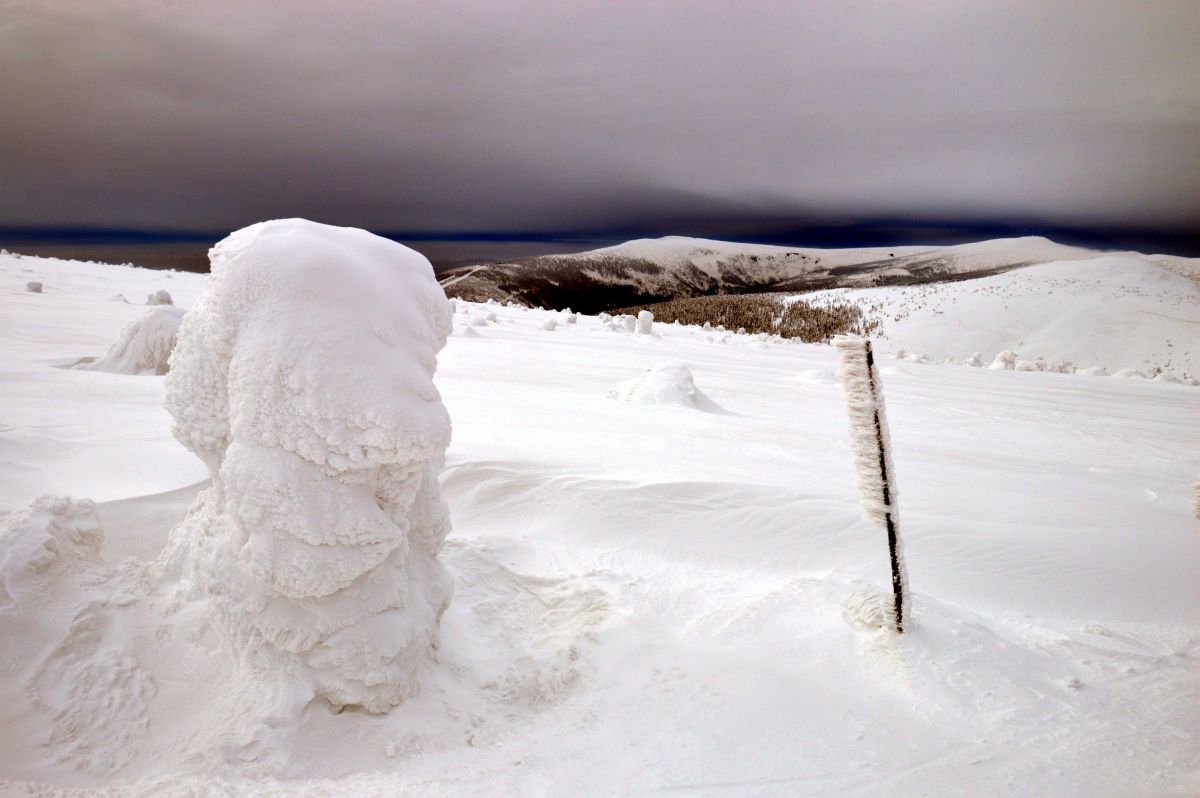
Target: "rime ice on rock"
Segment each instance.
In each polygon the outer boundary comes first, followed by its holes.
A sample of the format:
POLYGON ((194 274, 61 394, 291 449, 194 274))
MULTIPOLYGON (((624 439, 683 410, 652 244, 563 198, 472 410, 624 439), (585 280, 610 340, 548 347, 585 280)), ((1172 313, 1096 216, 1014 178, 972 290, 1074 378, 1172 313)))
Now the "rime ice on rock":
POLYGON ((403 246, 360 230, 287 220, 257 224, 234 233, 210 250, 211 272, 205 295, 185 317, 166 384, 166 406, 175 419, 174 435, 207 463, 213 480, 174 532, 162 562, 199 595, 213 599, 227 635, 252 663, 307 680, 314 692, 336 706, 355 705, 374 713, 386 711, 416 691, 416 670, 435 645, 438 621, 451 596, 451 580, 437 559, 450 523, 436 483, 450 435, 450 421, 432 380, 438 353, 451 329, 452 312, 426 258, 403 246))

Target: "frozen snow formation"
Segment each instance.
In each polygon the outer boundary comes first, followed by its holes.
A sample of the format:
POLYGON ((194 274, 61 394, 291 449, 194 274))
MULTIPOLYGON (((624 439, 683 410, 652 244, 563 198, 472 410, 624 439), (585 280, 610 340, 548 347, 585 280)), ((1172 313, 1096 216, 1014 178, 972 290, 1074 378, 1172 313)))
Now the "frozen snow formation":
POLYGON ((653 329, 654 317, 653 313, 647 310, 642 310, 637 314, 636 321, 636 334, 649 335, 653 333, 653 329))
POLYGON ((43 293, 43 283, 36 281, 30 281, 26 283, 26 288, 27 292, 36 293, 43 293))
POLYGON ((205 293, 184 319, 166 385, 166 407, 175 419, 174 436, 207 463, 213 481, 173 532, 160 564, 178 577, 185 597, 211 597, 229 638, 250 664, 273 673, 300 677, 334 706, 357 706, 374 713, 385 712, 417 691, 416 670, 436 644, 437 626, 453 590, 450 578, 437 559, 450 524, 437 482, 450 436, 450 419, 432 380, 437 356, 451 330, 452 310, 423 255, 362 230, 326 226, 298 219, 259 223, 233 233, 210 250, 211 270, 205 293))
POLYGON ((103 357, 93 363, 81 364, 77 368, 133 375, 165 375, 168 371, 170 357, 175 346, 178 332, 184 311, 170 304, 151 309, 145 316, 126 325, 103 357))
POLYGON ((166 290, 160 289, 147 295, 146 305, 174 305, 173 300, 170 294, 166 290))
POLYGON ((609 390, 608 398, 639 404, 683 406, 709 412, 726 412, 695 385, 693 376, 687 366, 680 362, 668 362, 649 366, 636 378, 619 383, 609 390))

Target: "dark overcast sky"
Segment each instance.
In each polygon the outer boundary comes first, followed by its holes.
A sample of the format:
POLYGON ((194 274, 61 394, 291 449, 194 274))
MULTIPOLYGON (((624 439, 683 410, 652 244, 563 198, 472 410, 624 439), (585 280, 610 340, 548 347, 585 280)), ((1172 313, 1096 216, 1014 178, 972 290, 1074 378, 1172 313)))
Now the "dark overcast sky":
POLYGON ((225 230, 265 218, 297 215, 382 230, 567 232, 626 229, 664 233, 703 226, 842 222, 866 219, 1025 220, 1035 225, 1200 231, 1200 2, 1014 2, 617 2, 303 2, 0 0, 0 225, 225 230))

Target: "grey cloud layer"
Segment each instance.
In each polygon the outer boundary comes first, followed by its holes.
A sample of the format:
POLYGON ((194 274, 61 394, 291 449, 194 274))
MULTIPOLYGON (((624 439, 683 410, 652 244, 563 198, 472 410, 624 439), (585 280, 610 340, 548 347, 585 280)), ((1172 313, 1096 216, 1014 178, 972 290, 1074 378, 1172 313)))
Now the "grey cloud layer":
POLYGON ((1020 216, 1055 222, 1200 227, 1200 6, 1193 2, 1140 4, 1116 2, 774 3, 660 2, 656 3, 64 2, 0 4, 0 224, 151 226, 217 229, 289 214, 386 229, 577 229, 725 214, 1020 216))

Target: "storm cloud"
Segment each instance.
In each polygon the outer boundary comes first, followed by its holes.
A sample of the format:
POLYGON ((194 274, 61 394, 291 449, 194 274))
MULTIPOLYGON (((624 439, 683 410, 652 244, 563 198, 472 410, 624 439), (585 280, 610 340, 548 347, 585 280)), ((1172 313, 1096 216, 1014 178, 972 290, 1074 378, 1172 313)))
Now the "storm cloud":
POLYGON ((123 2, 59 0, 0 4, 0 225, 120 227, 221 230, 266 218, 296 216, 386 230, 487 231, 568 231, 644 227, 664 230, 699 219, 1019 218, 1057 224, 1196 230, 1200 223, 1200 8, 1195 2, 1141 4, 1124 2, 785 3, 781 2, 123 2))

